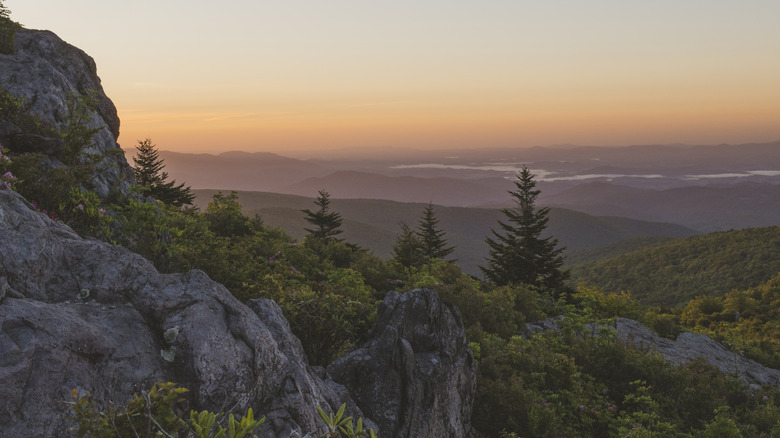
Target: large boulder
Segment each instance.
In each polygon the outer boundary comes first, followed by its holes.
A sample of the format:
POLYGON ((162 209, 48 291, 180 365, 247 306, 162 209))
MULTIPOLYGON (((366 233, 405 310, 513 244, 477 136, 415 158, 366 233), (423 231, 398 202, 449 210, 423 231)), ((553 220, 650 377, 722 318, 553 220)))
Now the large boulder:
MULTIPOLYGON (((68 111, 68 102, 72 95, 81 96, 93 96, 95 100, 95 110, 91 111, 87 126, 96 130, 92 146, 84 152, 104 157, 97 167, 98 172, 91 182, 93 190, 104 199, 114 187, 124 191, 129 182, 133 181, 132 171, 117 144, 120 123, 115 106, 105 94, 98 76, 95 61, 83 51, 64 42, 52 32, 23 29, 17 32, 15 40, 16 52, 9 54, 0 54, 0 86, 12 95, 24 98, 29 107, 28 112, 36 116, 45 124, 63 131, 67 127, 68 111)), ((8 126, 8 121, 3 121, 4 126, 0 127, 0 144, 19 152, 36 152, 52 155, 62 150, 63 144, 59 137, 46 137, 33 133, 24 132, 20 127, 8 126)))
POLYGON ((327 369, 333 380, 346 386, 362 411, 376 422, 383 436, 403 438, 422 437, 464 437, 473 436, 470 418, 476 390, 476 363, 466 340, 459 312, 441 301, 435 292, 428 290, 416 290, 401 294, 391 291, 380 306, 376 324, 373 330, 374 337, 362 347, 333 362, 327 369))
MULTIPOLYGON (((329 411, 350 402, 343 387, 325 381, 308 367, 305 356, 275 303, 268 301, 254 302, 251 308, 240 303, 223 287, 200 272, 160 275, 148 261, 122 248, 79 237, 66 226, 30 209, 22 198, 4 186, 0 188, 0 380, 0 422, 4 436, 67 436, 69 402, 73 388, 93 393, 95 400, 123 402, 133 393, 149 387, 156 381, 173 381, 191 390, 191 407, 243 412, 249 407, 268 418, 260 435, 264 437, 288 437, 293 433, 322 432, 316 412, 317 405, 329 411)), ((359 410, 352 409, 352 415, 362 415, 359 410)))

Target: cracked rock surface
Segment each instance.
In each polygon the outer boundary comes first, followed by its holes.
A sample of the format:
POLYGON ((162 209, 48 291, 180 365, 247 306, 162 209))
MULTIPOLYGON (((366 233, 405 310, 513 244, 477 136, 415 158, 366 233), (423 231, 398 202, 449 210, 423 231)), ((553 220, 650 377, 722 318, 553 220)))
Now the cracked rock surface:
MULTIPOLYGON (((16 53, 0 54, 0 86, 14 96, 24 98, 28 107, 28 112, 37 116, 47 125, 63 130, 67 127, 68 103, 71 95, 94 96, 95 108, 90 114, 87 126, 96 130, 92 145, 84 152, 103 156, 102 161, 97 165, 98 172, 90 182, 91 188, 102 198, 106 198, 113 187, 125 191, 128 183, 134 181, 132 171, 118 145, 120 122, 115 105, 104 93, 94 60, 83 51, 65 42, 50 31, 22 29, 15 36, 16 53)), ((0 144, 16 152, 37 152, 52 156, 64 148, 60 137, 51 138, 24 132, 7 121, 0 121, 0 144)))
POLYGON ((433 290, 415 290, 401 294, 392 291, 386 296, 379 309, 373 338, 362 347, 333 362, 327 369, 333 380, 346 386, 358 406, 379 425, 380 430, 388 436, 408 438, 417 437, 463 437, 474 436, 470 420, 476 389, 476 362, 468 345, 458 311, 442 302, 433 290))
POLYGON ((271 301, 259 300, 250 307, 241 304, 225 288, 197 270, 184 274, 159 274, 147 260, 119 247, 79 237, 65 226, 33 211, 19 195, 5 188, 0 189, 0 371, 0 421, 4 436, 66 436, 68 406, 73 388, 91 392, 96 400, 123 402, 133 393, 151 387, 156 381, 173 381, 191 390, 191 407, 243 413, 248 407, 267 416, 261 437, 286 437, 295 432, 318 431, 317 406, 336 408, 348 401, 354 415, 361 415, 339 385, 324 380, 309 368, 297 338, 293 336, 277 305, 271 301))

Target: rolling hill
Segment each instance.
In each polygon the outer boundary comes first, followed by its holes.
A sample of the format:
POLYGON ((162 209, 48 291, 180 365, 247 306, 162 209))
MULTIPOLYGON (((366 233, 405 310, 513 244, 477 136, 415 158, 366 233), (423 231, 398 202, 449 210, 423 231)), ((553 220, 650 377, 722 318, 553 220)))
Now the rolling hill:
POLYGON ((630 252, 619 256, 572 267, 572 282, 581 279, 610 291, 630 291, 634 298, 647 304, 682 305, 699 295, 720 296, 734 289, 742 290, 759 285, 771 279, 780 272, 780 227, 764 227, 732 231, 718 232, 678 239, 630 252))
MULTIPOLYGON (((427 203, 403 203, 391 201, 370 199, 331 199, 331 205, 344 219, 342 236, 348 241, 370 249, 379 257, 389 257, 402 222, 415 227, 427 203)), ((636 237, 647 236, 686 237, 693 235, 694 231, 677 225, 656 223, 613 217, 598 217, 579 212, 556 208, 551 211, 548 232, 558 238, 561 244, 571 251, 596 247, 636 237)), ((503 216, 499 210, 491 209, 435 206, 435 210, 441 229, 446 231, 449 243, 456 246, 453 256, 468 274, 481 275, 478 266, 483 263, 487 250, 484 239, 503 216)), ((279 227, 299 239, 305 235, 302 209, 312 208, 314 199, 309 197, 261 192, 238 192, 239 200, 245 212, 251 215, 258 214, 267 225, 279 227)), ((195 190, 197 197, 196 203, 203 208, 218 190, 195 190)))

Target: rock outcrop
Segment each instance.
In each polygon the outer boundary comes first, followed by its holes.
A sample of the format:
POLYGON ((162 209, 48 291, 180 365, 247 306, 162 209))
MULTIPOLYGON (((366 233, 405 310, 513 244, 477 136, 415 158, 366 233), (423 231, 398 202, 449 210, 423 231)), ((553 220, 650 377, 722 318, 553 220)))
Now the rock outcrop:
POLYGON ((417 290, 402 294, 390 292, 380 306, 372 340, 328 366, 328 372, 335 381, 346 386, 353 398, 366 415, 376 421, 384 436, 404 438, 421 437, 466 437, 474 435, 470 423, 471 410, 476 390, 476 363, 468 346, 458 311, 441 302, 435 292, 428 290, 417 290))
POLYGON ((719 369, 724 373, 738 376, 742 380, 747 383, 760 385, 767 384, 780 388, 780 371, 765 367, 752 360, 728 350, 722 345, 705 335, 687 332, 683 332, 674 340, 662 338, 640 323, 630 319, 616 318, 616 334, 619 339, 633 344, 639 348, 651 349, 660 353, 668 360, 676 364, 681 364, 689 362, 699 357, 705 358, 710 364, 719 369))
POLYGON ((319 429, 316 407, 337 409, 341 403, 350 403, 345 390, 311 372, 296 338, 292 335, 278 307, 272 302, 255 302, 250 309, 235 299, 227 290, 198 270, 185 274, 160 275, 147 260, 124 249, 93 240, 82 239, 65 226, 33 211, 16 193, 0 187, 0 383, 0 421, 4 436, 66 436, 68 405, 72 388, 91 392, 97 401, 121 401, 158 381, 173 381, 191 390, 192 407, 243 412, 249 407, 267 416, 261 437, 288 437, 294 430, 302 434, 319 429))
MULTIPOLYGON (((739 379, 748 384, 761 385, 767 384, 780 388, 780 370, 765 367, 754 361, 728 350, 722 345, 705 335, 687 332, 683 332, 674 340, 661 337, 645 326, 637 321, 625 318, 616 318, 615 325, 608 328, 613 329, 617 338, 638 348, 657 352, 663 355, 666 359, 675 364, 684 364, 701 357, 725 374, 736 375, 739 379)), ((525 324, 525 334, 529 334, 551 330, 559 330, 559 318, 525 324)), ((599 326, 593 322, 587 329, 595 333, 599 330, 599 326)))
MULTIPOLYGON (((99 172, 91 182, 93 190, 104 199, 112 188, 124 189, 132 177, 132 171, 123 155, 109 152, 122 152, 117 143, 120 123, 115 106, 103 91, 94 60, 84 52, 64 42, 52 32, 23 29, 17 32, 15 40, 16 51, 11 54, 0 54, 0 86, 12 95, 24 98, 29 106, 28 111, 46 124, 62 131, 67 127, 68 101, 71 95, 87 96, 91 94, 95 99, 95 110, 91 112, 87 127, 98 130, 93 139, 93 146, 84 152, 103 156, 102 162, 97 165, 99 172)), ((7 121, 1 121, 0 126, 0 144, 17 152, 38 152, 53 156, 63 148, 62 140, 57 137, 47 137, 27 132, 7 121)))
POLYGON ((266 418, 260 437, 284 437, 323 433, 315 408, 334 409, 347 402, 349 415, 365 417, 367 426, 377 428, 383 437, 449 436, 456 437, 472 436, 469 422, 475 391, 476 364, 467 345, 458 311, 443 304, 433 291, 416 291, 405 294, 390 293, 381 306, 375 330, 376 337, 360 349, 335 362, 328 368, 344 386, 329 379, 324 369, 308 366, 299 340, 292 333, 278 306, 270 300, 254 300, 245 305, 236 300, 225 288, 197 270, 184 274, 159 274, 147 260, 120 247, 79 237, 68 227, 34 211, 18 194, 0 185, 0 394, 0 423, 6 436, 68 436, 69 399, 73 388, 92 393, 95 400, 123 402, 130 394, 148 388, 156 381, 172 381, 190 389, 191 408, 243 412, 249 407, 266 418))

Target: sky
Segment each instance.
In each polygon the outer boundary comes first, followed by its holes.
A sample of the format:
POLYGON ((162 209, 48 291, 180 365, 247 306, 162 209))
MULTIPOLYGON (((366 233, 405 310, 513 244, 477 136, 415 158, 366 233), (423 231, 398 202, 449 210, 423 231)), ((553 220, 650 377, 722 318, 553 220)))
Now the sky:
POLYGON ((121 0, 4 0, 12 18, 29 28, 50 30, 95 58, 105 91, 118 107, 121 124, 119 143, 127 149, 148 136, 163 150, 217 153, 232 150, 285 152, 351 148, 410 148, 421 149, 542 146, 549 145, 707 144, 764 142, 780 140, 780 0, 493 0, 489 1, 263 0, 121 0))

